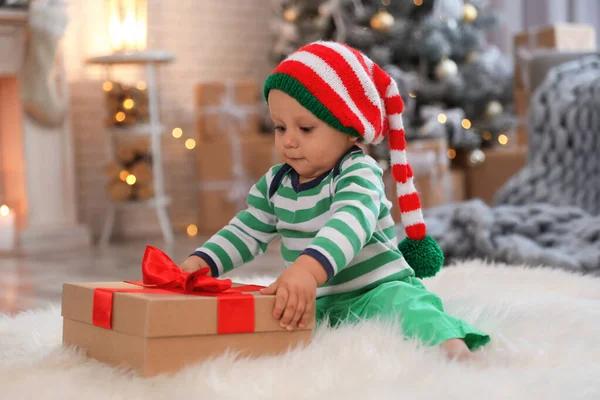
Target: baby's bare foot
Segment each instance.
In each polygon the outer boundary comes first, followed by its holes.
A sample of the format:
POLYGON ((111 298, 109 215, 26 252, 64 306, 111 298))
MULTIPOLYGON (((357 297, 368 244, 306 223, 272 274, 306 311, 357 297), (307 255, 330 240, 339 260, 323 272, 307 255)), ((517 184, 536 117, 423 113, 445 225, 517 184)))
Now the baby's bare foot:
POLYGON ((446 352, 449 359, 455 359, 459 361, 475 360, 477 356, 470 351, 465 343, 462 339, 450 339, 440 345, 445 352, 446 352))

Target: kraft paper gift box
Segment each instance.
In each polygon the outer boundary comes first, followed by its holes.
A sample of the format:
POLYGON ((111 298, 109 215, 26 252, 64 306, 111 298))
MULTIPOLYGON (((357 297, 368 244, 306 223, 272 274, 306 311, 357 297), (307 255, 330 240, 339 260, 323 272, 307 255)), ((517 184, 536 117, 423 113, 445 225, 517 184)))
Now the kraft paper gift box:
POLYGON ((523 76, 524 72, 519 61, 519 53, 520 49, 524 49, 530 53, 537 53, 552 50, 559 52, 597 51, 596 31, 594 26, 586 24, 570 23, 559 23, 531 29, 520 33, 514 36, 514 46, 516 59, 514 80, 516 89, 526 88, 526 83, 523 76))
POLYGON ((218 143, 228 139, 229 127, 224 123, 227 118, 234 124, 237 132, 240 136, 250 138, 259 136, 260 115, 259 101, 265 101, 260 98, 260 89, 257 81, 252 79, 203 82, 195 85, 196 135, 199 143, 218 143))
POLYGON ((528 141, 527 134, 527 122, 528 112, 530 97, 529 93, 526 89, 514 88, 514 104, 515 112, 519 120, 516 130, 517 144, 520 145, 527 145, 528 141))
MULTIPOLYGON (((415 188, 419 194, 422 208, 427 208, 462 200, 461 190, 456 190, 453 185, 462 185, 461 177, 453 177, 449 167, 449 160, 447 155, 448 147, 446 139, 431 139, 427 140, 417 140, 407 143, 406 150, 407 159, 413 171, 415 188)), ((400 222, 401 214, 397 203, 396 184, 389 168, 384 174, 383 178, 386 189, 386 195, 393 205, 391 212, 394 219, 400 222)))
POLYGON ((229 350, 236 352, 243 357, 280 354, 291 348, 307 345, 311 340, 314 321, 306 327, 291 331, 281 328, 278 321, 272 317, 275 296, 261 296, 257 286, 232 284, 231 281, 207 277, 202 270, 188 278, 158 249, 147 247, 143 265, 145 284, 154 276, 159 276, 162 281, 148 287, 140 286, 142 282, 115 282, 65 283, 63 287, 62 307, 63 325, 63 345, 68 346, 74 345, 85 351, 89 357, 108 364, 135 370, 142 376, 153 376, 158 374, 176 372, 188 365, 218 356, 229 350), (195 285, 195 291, 185 291, 190 285, 195 285))
POLYGON ((200 235, 212 235, 225 226, 240 211, 246 207, 247 197, 252 185, 258 181, 273 166, 282 162, 281 156, 274 150, 274 139, 272 134, 262 133, 250 138, 240 138, 237 146, 227 140, 217 143, 200 143, 195 150, 198 184, 197 190, 198 202, 197 227, 200 235))
POLYGON ((514 89, 514 104, 515 114, 520 117, 526 117, 528 112, 530 97, 529 92, 524 89, 520 89, 516 88, 518 89, 514 89))
POLYGON ((260 110, 258 101, 265 101, 260 99, 258 83, 252 79, 240 79, 201 83, 196 86, 197 136, 198 145, 195 151, 197 166, 199 206, 197 218, 198 233, 202 235, 212 235, 227 224, 238 212, 245 208, 246 199, 251 186, 272 166, 280 162, 280 158, 273 156, 273 134, 259 131, 260 110))
POLYGON ((465 173, 466 196, 468 200, 476 198, 480 199, 489 205, 493 204, 494 197, 496 193, 510 178, 521 170, 527 164, 528 150, 527 146, 517 146, 513 147, 503 147, 484 149, 485 159, 482 163, 474 165, 469 162, 467 153, 459 154, 455 160, 457 167, 461 168, 465 173))

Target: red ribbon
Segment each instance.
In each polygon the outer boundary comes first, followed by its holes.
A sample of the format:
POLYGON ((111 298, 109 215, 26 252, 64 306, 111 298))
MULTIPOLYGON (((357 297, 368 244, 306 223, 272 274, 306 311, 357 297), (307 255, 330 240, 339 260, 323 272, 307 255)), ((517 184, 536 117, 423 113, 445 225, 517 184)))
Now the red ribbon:
POLYGON ((143 279, 139 281, 124 281, 144 288, 139 289, 129 288, 98 288, 94 289, 92 320, 95 326, 112 329, 112 321, 113 299, 114 293, 177 293, 189 295, 217 297, 218 317, 217 334, 237 333, 249 333, 254 331, 255 319, 254 296, 245 292, 257 291, 264 287, 255 285, 247 285, 232 287, 232 281, 228 279, 218 279, 208 276, 209 268, 203 268, 192 273, 187 273, 183 271, 162 251, 152 246, 147 246, 144 255, 142 263, 142 273, 143 279))

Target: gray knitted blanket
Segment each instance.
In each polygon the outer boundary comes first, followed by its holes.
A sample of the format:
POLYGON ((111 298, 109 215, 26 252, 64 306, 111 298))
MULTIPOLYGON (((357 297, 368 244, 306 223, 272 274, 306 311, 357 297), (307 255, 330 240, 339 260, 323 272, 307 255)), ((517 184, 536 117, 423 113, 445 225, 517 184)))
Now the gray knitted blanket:
MULTIPOLYGON (((502 205, 491 208, 479 199, 430 209, 424 212, 429 234, 437 240, 443 250, 448 264, 456 260, 476 258, 505 263, 557 267, 574 271, 600 274, 600 216, 595 217, 576 207, 555 206, 546 204, 518 205, 502 205)), ((403 238, 403 230, 399 226, 398 231, 399 238, 403 238)))
POLYGON ((496 193, 494 204, 523 205, 542 202, 560 206, 576 206, 594 215, 600 215, 600 55, 591 55, 553 67, 533 93, 529 105, 528 127, 529 152, 526 166, 514 176, 496 193))

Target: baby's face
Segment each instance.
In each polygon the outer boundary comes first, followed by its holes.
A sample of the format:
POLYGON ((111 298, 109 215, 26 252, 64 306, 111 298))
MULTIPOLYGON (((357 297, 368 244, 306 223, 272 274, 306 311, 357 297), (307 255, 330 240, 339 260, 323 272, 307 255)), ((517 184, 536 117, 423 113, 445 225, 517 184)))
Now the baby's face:
POLYGON ((297 102, 294 98, 279 90, 270 90, 268 100, 271 118, 275 125, 275 146, 284 159, 299 175, 302 182, 308 181, 317 177, 333 168, 340 157, 352 147, 357 139, 331 127, 317 118, 312 113, 297 102))

